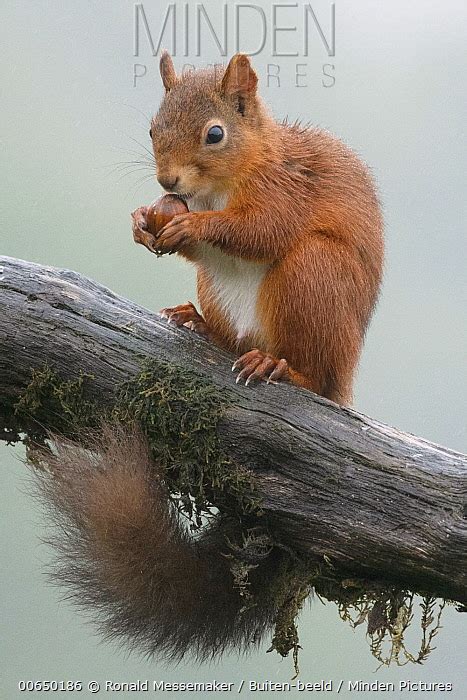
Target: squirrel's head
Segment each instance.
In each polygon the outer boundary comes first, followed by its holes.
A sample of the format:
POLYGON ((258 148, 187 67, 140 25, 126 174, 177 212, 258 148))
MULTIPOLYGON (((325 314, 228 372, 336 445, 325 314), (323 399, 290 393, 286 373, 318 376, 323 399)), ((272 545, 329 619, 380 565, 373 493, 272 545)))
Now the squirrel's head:
POLYGON ((263 148, 265 132, 273 122, 268 116, 256 91, 258 79, 246 54, 236 54, 227 67, 189 71, 178 77, 169 53, 164 52, 161 58, 161 74, 166 93, 159 110, 152 120, 150 132, 157 166, 157 177, 161 185, 168 191, 177 193, 188 198, 192 196, 207 196, 220 194, 230 189, 233 178, 240 178, 263 148))

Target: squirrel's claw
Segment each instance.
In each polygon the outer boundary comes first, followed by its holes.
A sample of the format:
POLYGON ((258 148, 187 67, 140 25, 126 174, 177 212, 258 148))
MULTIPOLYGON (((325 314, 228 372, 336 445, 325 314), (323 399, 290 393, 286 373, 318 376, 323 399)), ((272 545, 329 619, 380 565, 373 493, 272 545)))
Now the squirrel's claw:
POLYGON ((237 376, 236 381, 237 384, 245 379, 245 385, 248 385, 250 377, 251 377, 256 369, 261 363, 261 358, 255 356, 239 373, 237 376))
POLYGON ((246 353, 236 360, 232 367, 232 371, 239 369, 240 371, 236 379, 237 384, 245 379, 245 387, 256 381, 263 380, 269 383, 276 384, 279 379, 286 379, 288 374, 289 368, 287 361, 284 359, 278 359, 258 349, 254 349, 246 353))
POLYGON ((208 327, 203 317, 198 312, 192 302, 187 302, 186 304, 165 308, 160 311, 160 315, 178 327, 185 326, 191 330, 201 335, 205 336, 209 335, 208 327))

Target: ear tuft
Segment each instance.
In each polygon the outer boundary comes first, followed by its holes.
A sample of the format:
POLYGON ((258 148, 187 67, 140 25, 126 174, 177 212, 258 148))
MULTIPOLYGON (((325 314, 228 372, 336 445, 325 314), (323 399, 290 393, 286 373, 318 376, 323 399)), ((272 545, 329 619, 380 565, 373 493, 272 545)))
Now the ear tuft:
POLYGON ((160 72, 163 84, 165 88, 166 92, 168 92, 176 85, 177 81, 177 77, 174 65, 171 57, 169 53, 165 50, 161 53, 160 64, 160 72))
POLYGON ((251 65, 249 57, 245 54, 240 53, 233 56, 226 70, 223 78, 221 87, 222 93, 226 96, 235 96, 243 100, 255 95, 257 87, 258 78, 256 73, 251 65))

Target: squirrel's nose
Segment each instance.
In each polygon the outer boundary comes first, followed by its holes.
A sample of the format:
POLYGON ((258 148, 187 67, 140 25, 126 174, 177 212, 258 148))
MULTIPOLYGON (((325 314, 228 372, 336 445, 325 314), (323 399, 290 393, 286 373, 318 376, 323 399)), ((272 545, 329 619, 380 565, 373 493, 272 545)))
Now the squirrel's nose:
POLYGON ((174 178, 170 178, 158 177, 158 181, 163 188, 168 191, 173 191, 179 181, 179 177, 174 178))

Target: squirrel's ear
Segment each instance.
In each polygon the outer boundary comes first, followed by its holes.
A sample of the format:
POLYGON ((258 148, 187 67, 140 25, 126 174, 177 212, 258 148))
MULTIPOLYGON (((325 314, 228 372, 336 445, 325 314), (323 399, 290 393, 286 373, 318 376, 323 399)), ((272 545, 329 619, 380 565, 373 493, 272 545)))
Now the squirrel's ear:
POLYGON ((168 92, 174 87, 177 82, 177 77, 173 62, 171 57, 168 52, 164 50, 161 55, 160 62, 160 72, 162 79, 163 84, 165 88, 166 92, 168 92))
POLYGON ((255 95, 258 81, 257 75, 251 65, 249 57, 245 54, 240 53, 233 56, 226 70, 222 81, 221 88, 222 93, 226 96, 236 96, 243 101, 247 98, 255 95))

